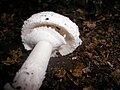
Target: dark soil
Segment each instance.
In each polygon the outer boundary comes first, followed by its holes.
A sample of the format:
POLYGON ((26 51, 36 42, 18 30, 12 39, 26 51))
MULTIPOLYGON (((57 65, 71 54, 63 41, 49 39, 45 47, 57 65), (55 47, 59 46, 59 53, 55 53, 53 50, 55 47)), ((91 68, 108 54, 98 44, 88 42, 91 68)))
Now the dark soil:
POLYGON ((28 56, 30 52, 25 50, 22 44, 20 34, 21 36, 21 29, 24 21, 28 18, 33 14, 43 11, 53 11, 61 14, 68 17, 73 21, 79 26, 79 30, 81 34, 80 37, 83 42, 74 52, 66 56, 60 56, 56 58, 51 58, 49 64, 47 71, 46 77, 40 89, 41 90, 97 90, 120 90, 120 1, 118 0, 104 0, 67 0, 1 0, 0 3, 0 90, 4 90, 3 89, 4 84, 8 82, 11 83, 16 73, 28 56))

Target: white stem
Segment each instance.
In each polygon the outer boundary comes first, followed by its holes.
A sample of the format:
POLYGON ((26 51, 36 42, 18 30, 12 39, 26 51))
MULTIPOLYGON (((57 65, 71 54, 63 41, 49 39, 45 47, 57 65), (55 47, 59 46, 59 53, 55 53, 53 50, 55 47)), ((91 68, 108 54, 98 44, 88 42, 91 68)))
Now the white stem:
POLYGON ((50 57, 50 56, 52 52, 52 48, 53 48, 51 44, 48 42, 44 41, 40 41, 35 47, 32 52, 31 52, 29 56, 21 68, 16 74, 15 79, 14 77, 13 87, 17 89, 18 88, 20 90, 39 90, 40 86, 42 85, 42 81, 44 80, 46 72, 47 67, 50 57))

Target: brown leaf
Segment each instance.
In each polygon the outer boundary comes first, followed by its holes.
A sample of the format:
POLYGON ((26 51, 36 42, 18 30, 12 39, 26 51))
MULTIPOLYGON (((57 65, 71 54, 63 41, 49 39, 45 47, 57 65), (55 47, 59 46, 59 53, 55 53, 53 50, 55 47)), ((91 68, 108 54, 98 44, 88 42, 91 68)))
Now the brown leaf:
POLYGON ((92 29, 96 27, 96 21, 86 21, 86 26, 90 29, 92 29))
POLYGON ((84 11, 82 9, 78 8, 76 11, 82 15, 84 15, 84 11))
POLYGON ((84 87, 83 90, 94 90, 93 86, 88 86, 90 87, 84 87))
POLYGON ((86 55, 90 58, 92 58, 93 54, 89 52, 86 51, 85 54, 88 54, 86 55))
POLYGON ((63 78, 66 74, 66 70, 62 68, 62 69, 57 70, 55 76, 58 78, 63 78))
POLYGON ((81 77, 82 75, 82 70, 84 67, 85 66, 81 63, 77 63, 76 67, 72 70, 72 75, 75 77, 81 77))
POLYGON ((88 49, 89 51, 89 49, 93 49, 95 46, 95 44, 93 43, 91 43, 85 47, 88 49))
POLYGON ((109 33, 113 32, 113 27, 109 26, 108 31, 109 33))

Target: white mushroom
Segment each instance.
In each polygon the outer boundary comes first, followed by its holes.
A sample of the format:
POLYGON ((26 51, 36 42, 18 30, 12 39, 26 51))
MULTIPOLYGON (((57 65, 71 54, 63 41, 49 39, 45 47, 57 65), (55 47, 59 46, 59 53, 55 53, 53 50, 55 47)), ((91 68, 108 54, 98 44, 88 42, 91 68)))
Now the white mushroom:
POLYGON ((59 14, 53 12, 47 11, 48 12, 43 12, 32 15, 26 22, 25 20, 22 30, 22 35, 21 35, 23 43, 25 47, 25 49, 29 50, 33 50, 32 51, 22 66, 16 74, 12 85, 16 90, 17 88, 20 90, 39 90, 40 86, 42 85, 42 81, 44 80, 48 63, 50 58, 50 56, 56 56, 56 52, 58 51, 62 55, 66 55, 73 52, 82 42, 80 38, 79 37, 79 31, 78 26, 74 23, 68 18, 59 14))

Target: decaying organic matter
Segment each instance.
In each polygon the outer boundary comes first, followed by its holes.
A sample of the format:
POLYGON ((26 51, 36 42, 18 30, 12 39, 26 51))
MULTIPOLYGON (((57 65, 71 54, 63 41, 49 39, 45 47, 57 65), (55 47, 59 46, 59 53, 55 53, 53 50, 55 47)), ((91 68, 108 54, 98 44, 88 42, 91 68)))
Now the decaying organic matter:
MULTIPOLYGON (((57 52, 58 58, 51 58, 50 62, 49 62, 45 80, 44 79, 43 84, 40 89, 41 90, 49 89, 50 90, 81 90, 86 89, 103 90, 101 89, 110 90, 118 90, 120 87, 119 77, 120 65, 120 38, 119 40, 120 34, 120 8, 119 0, 105 0, 82 0, 83 1, 91 1, 92 7, 90 4, 88 5, 89 2, 81 4, 85 6, 86 7, 80 6, 80 4, 73 1, 81 1, 79 0, 24 0, 1 0, 0 3, 0 59, 0 90, 3 90, 3 87, 6 82, 10 82, 11 85, 14 76, 17 71, 21 66, 30 53, 30 51, 26 51, 23 47, 20 36, 21 34, 21 28, 23 24, 23 21, 30 17, 32 14, 37 13, 43 11, 53 11, 59 13, 68 17, 78 25, 80 30, 81 35, 80 38, 82 38, 83 44, 76 49, 73 53, 63 57, 58 53, 57 52), (14 55, 15 54, 11 54, 10 52, 19 50, 17 49, 20 48, 20 52, 22 52, 22 55, 18 58, 20 59, 15 59, 13 60, 17 60, 14 64, 9 62, 8 61, 9 65, 4 64, 3 61, 6 61, 8 57, 10 61, 10 58, 12 62, 14 55), (81 67, 83 68, 81 72, 77 72, 81 67), (94 1, 94 3, 92 3, 92 1, 94 1)), ((20 55, 19 51, 17 54, 20 55)))

